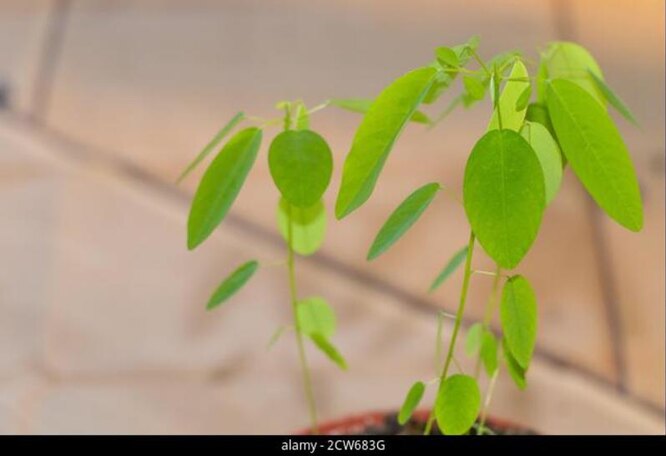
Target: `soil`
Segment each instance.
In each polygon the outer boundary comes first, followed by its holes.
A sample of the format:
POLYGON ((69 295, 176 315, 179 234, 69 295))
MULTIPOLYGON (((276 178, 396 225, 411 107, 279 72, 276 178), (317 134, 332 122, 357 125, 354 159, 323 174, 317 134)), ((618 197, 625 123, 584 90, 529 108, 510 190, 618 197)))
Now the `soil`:
MULTIPOLYGON (((320 434, 329 435, 423 435, 428 415, 427 411, 418 411, 409 422, 404 425, 397 424, 397 413, 370 413, 323 424, 320 428, 320 434)), ((486 420, 484 434, 505 435, 536 435, 533 430, 505 421, 490 417, 486 420)), ((474 425, 469 435, 478 435, 478 426, 474 425)), ((431 435, 441 435, 438 429, 434 425, 431 435)))

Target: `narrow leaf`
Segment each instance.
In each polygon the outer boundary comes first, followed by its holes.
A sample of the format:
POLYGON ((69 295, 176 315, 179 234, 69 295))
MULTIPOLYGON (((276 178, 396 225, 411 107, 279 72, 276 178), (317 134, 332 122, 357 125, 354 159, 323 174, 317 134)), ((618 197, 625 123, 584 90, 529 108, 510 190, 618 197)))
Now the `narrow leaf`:
POLYGON ((243 112, 238 112, 227 124, 223 126, 213 138, 187 167, 183 171, 176 181, 177 185, 198 166, 219 144, 230 132, 238 123, 242 121, 245 117, 243 112))
POLYGON ((520 134, 525 138, 535 152, 540 164, 544 177, 546 205, 548 205, 555 197, 560 187, 562 179, 563 169, 561 153, 557 144, 545 126, 539 123, 526 121, 520 134))
POLYGON ((488 330, 484 330, 483 333, 479 356, 489 377, 492 377, 495 373, 498 367, 498 358, 497 354, 498 348, 496 339, 492 332, 488 330))
POLYGON ((528 73, 526 67, 520 60, 516 60, 509 76, 511 80, 507 81, 499 97, 498 106, 494 111, 488 129, 491 130, 500 128, 500 124, 498 116, 498 111, 501 116, 501 128, 515 131, 519 131, 522 126, 526 111, 527 104, 524 106, 518 106, 518 102, 524 91, 530 87, 529 81, 514 80, 528 78, 528 73))
POLYGON ((635 117, 631 111, 621 98, 604 82, 605 81, 592 71, 588 69, 588 73, 594 82, 599 91, 600 91, 608 102, 626 119, 635 125, 639 125, 635 117))
POLYGON ((367 260, 373 260, 387 250, 414 224, 429 205, 440 188, 440 185, 436 183, 430 183, 421 187, 408 196, 394 211, 389 217, 380 230, 375 239, 367 255, 367 260))
POLYGON ((203 175, 193 199, 188 220, 188 248, 192 250, 204 241, 223 220, 238 194, 255 160, 262 138, 262 130, 252 127, 240 131, 233 136, 220 152, 203 175))
POLYGON ((272 142, 269 151, 269 164, 271 175, 282 196, 292 205, 305 208, 312 206, 320 200, 330 182, 333 164, 331 151, 325 140, 318 134, 310 130, 290 130, 280 133, 272 142))
POLYGON ((310 255, 317 251, 323 242, 326 234, 326 211, 322 200, 307 208, 302 208, 291 205, 283 196, 278 204, 277 217, 277 222, 279 230, 285 241, 289 243, 289 224, 290 218, 292 223, 291 229, 292 247, 295 252, 305 256, 310 255))
POLYGON ((517 266, 529 249, 535 239, 539 229, 545 205, 544 178, 538 158, 527 142, 517 133, 511 130, 491 130, 484 135, 474 147, 466 165, 463 190, 465 211, 479 242, 486 252, 504 269, 512 269, 517 266))
POLYGON ((438 288, 444 281, 450 277, 465 260, 467 255, 468 249, 467 245, 454 254, 439 274, 435 279, 431 285, 429 291, 432 292, 438 288))
MULTIPOLYGON (((373 102, 373 99, 329 99, 329 104, 346 110, 352 112, 360 113, 364 114, 368 111, 373 102)), ((432 123, 430 119, 424 112, 416 110, 409 120, 412 122, 423 124, 428 124, 432 123)))
POLYGON ((414 411, 418 406, 422 398, 425 391, 425 384, 419 380, 418 382, 414 383, 408 392, 403 404, 398 415, 398 423, 402 425, 406 424, 411 417, 414 411))
POLYGON ((465 341, 465 352, 468 356, 473 357, 478 353, 480 349, 483 336, 484 330, 483 324, 479 323, 475 323, 468 329, 465 341))
POLYGON ((375 186, 377 179, 396 140, 407 122, 416 110, 434 80, 436 73, 434 68, 427 67, 414 70, 402 76, 388 86, 375 100, 365 116, 355 135, 350 152, 345 160, 341 185, 336 204, 336 218, 341 219, 360 206, 369 198, 375 186))
POLYGON ((239 267, 221 283, 210 298, 206 306, 207 310, 211 310, 219 306, 238 291, 254 274, 258 267, 258 262, 254 260, 247 262, 239 267))
POLYGON ((474 423, 480 411, 481 397, 477 382, 472 377, 460 374, 456 374, 449 377, 442 383, 436 400, 435 409, 435 415, 439 426, 443 433, 449 435, 461 435, 467 433, 474 423))
POLYGON ((511 353, 506 343, 505 339, 503 343, 503 351, 507 369, 512 379, 517 386, 520 390, 524 390, 527 386, 526 377, 526 371, 519 364, 515 359, 511 353))
POLYGON ((530 363, 536 340, 537 324, 537 307, 535 294, 529 283, 523 276, 518 275, 510 278, 504 285, 500 310, 500 317, 506 345, 519 365, 526 370, 530 363))
POLYGON ((295 122, 294 120, 296 130, 308 130, 310 126, 309 114, 306 107, 304 103, 299 101, 296 105, 294 116, 295 122))
POLYGON ((285 332, 289 329, 289 327, 284 325, 280 325, 275 331, 269 340, 269 341, 266 348, 269 350, 274 346, 284 333, 285 332))
POLYGON ((322 335, 317 333, 312 333, 314 334, 310 334, 310 338, 321 351, 342 370, 347 370, 347 364, 345 360, 336 348, 322 335))
POLYGON ((562 150, 574 172, 597 203, 607 214, 621 225, 633 231, 640 231, 643 224, 643 210, 638 182, 630 156, 620 134, 606 110, 591 95, 576 84, 566 80, 558 79, 550 84, 548 94, 548 110, 562 150))
POLYGON ((332 309, 324 299, 320 297, 312 297, 298 301, 297 306, 297 319, 299 330, 303 333, 309 336, 315 333, 317 333, 328 339, 334 335, 336 327, 336 318, 332 309))

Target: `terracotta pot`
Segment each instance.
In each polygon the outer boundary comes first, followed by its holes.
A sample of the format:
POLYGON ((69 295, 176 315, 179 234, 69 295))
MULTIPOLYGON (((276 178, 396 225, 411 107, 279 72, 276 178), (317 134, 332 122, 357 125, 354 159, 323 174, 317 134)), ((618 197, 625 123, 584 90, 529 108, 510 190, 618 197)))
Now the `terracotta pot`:
MULTIPOLYGON (((375 434, 377 435, 394 433, 401 427, 395 422, 396 412, 378 411, 349 416, 341 419, 333 420, 321 423, 319 427, 319 433, 322 435, 348 435, 375 434)), ((488 417, 486 421, 486 425, 497 433, 502 434, 537 434, 533 430, 504 419, 492 417, 488 417)), ((420 410, 415 412, 412 418, 412 422, 419 424, 423 424, 427 421, 429 414, 429 410, 420 410)), ((296 433, 298 435, 310 435, 311 429, 303 429, 296 433)))

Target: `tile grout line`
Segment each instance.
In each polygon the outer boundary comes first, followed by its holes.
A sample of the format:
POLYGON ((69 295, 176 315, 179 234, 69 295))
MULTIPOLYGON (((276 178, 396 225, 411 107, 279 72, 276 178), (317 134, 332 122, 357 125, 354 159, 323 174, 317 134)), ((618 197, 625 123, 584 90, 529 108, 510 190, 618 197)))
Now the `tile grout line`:
POLYGON ((37 124, 43 124, 50 104, 56 68, 61 56, 65 31, 67 27, 68 14, 70 10, 71 0, 53 0, 47 22, 47 29, 44 35, 44 39, 35 78, 32 89, 32 104, 29 116, 30 120, 37 124))
MULTIPOLYGON (((592 245, 597 264, 598 272, 597 276, 601 287, 601 293, 606 315, 606 323, 610 336, 611 350, 616 377, 615 386, 621 393, 628 393, 625 341, 621 323, 621 309, 617 297, 617 290, 615 286, 615 279, 612 269, 612 256, 609 250, 606 236, 601 221, 601 212, 584 188, 579 186, 585 200, 587 216, 592 228, 592 245)), ((577 36, 576 28, 573 18, 571 0, 551 0, 551 4, 554 21, 555 32, 559 39, 572 40, 577 36)))

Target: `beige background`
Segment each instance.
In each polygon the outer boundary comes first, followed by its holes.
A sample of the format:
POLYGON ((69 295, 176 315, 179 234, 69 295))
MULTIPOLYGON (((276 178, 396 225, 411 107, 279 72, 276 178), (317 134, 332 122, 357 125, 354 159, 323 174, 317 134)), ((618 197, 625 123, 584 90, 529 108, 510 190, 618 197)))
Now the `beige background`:
MULTIPOLYGON (((172 183, 182 168, 222 124, 238 110, 272 118, 274 101, 302 97, 310 105, 329 97, 369 97, 404 71, 430 60, 433 47, 459 43, 478 32, 482 55, 519 47, 532 57, 552 39, 576 39, 591 50, 603 67, 608 81, 633 109, 642 125, 639 130, 617 119, 637 167, 646 209, 645 229, 639 234, 625 232, 597 211, 572 174, 567 173, 564 188, 548 212, 535 247, 520 269, 535 284, 540 306, 538 352, 525 394, 517 392, 506 378, 500 381, 492 411, 551 433, 664 433, 664 3, 660 0, 517 1, 352 0, 318 1, 294 0, 158 1, 0 1, 0 85, 7 101, 0 122, 0 433, 257 433, 294 431, 306 422, 293 340, 286 336, 268 353, 264 347, 275 327, 290 320, 284 269, 266 267, 226 308, 208 315, 202 307, 212 286, 246 257, 279 262, 285 252, 273 226, 276 198, 265 159, 259 159, 227 222, 195 253, 185 251, 186 206, 198 180, 193 176, 178 189, 172 183)), ((433 179, 459 190, 466 156, 486 123, 486 104, 468 112, 458 111, 433 132, 412 126, 402 137, 370 202, 348 219, 331 227, 322 253, 299 263, 301 294, 323 294, 341 316, 336 342, 350 362, 351 372, 341 373, 312 351, 317 396, 323 418, 398 406, 411 381, 431 378, 436 309, 454 310, 460 279, 459 274, 432 296, 424 291, 447 258, 467 241, 462 209, 449 198, 439 198, 408 235, 370 266, 362 255, 389 212, 414 188, 433 179)), ((340 165, 360 117, 331 109, 315 116, 312 126, 326 136, 340 165)), ((481 315, 490 280, 479 275, 474 278, 467 317, 470 322, 481 315)), ((339 164, 326 201, 332 207, 340 175, 339 164)))

